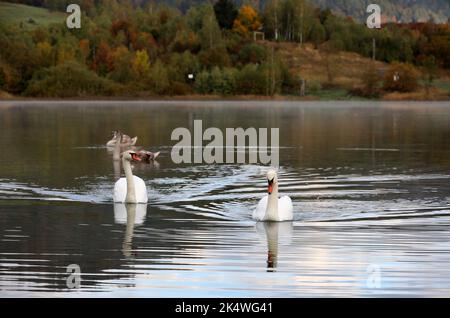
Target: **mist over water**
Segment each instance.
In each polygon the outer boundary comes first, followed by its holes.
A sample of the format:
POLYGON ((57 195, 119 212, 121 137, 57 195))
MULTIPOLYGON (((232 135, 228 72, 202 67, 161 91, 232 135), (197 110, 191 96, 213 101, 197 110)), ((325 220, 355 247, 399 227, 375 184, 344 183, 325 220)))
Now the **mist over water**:
POLYGON ((0 102, 0 296, 132 296, 155 297, 202 296, 283 297, 323 296, 450 296, 450 103, 304 102, 84 102, 0 102), (254 207, 266 191, 265 166, 245 164, 173 164, 169 154, 176 141, 170 141, 171 132, 179 126, 192 130, 195 118, 203 120, 203 128, 280 128, 280 195, 290 195, 294 205, 294 222, 278 224, 256 224, 251 217, 254 207), (112 193, 118 171, 105 144, 113 129, 120 129, 131 136, 139 136, 138 144, 149 150, 162 152, 154 165, 134 166, 134 173, 146 181, 149 197, 149 204, 133 208, 112 204, 112 193), (79 264, 82 274, 81 288, 68 289, 66 268, 70 264, 79 264), (369 265, 380 269, 380 287, 371 289, 367 283, 369 265))

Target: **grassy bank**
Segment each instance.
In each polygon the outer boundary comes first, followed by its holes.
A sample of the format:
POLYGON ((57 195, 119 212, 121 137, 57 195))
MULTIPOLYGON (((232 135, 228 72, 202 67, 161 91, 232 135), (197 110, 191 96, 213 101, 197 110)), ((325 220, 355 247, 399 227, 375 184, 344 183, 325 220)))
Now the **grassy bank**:
POLYGON ((61 12, 52 12, 44 8, 30 6, 26 5, 10 3, 0 2, 0 20, 6 24, 10 24, 23 27, 27 29, 31 29, 35 28, 39 26, 45 26, 54 23, 61 23, 66 20, 67 15, 61 12))
MULTIPOLYGON (((366 98, 351 95, 349 91, 363 84, 364 73, 371 67, 375 68, 379 74, 384 74, 389 67, 389 64, 367 58, 355 53, 342 51, 333 53, 327 53, 322 50, 314 48, 312 44, 278 43, 274 44, 266 41, 265 45, 274 47, 286 61, 291 71, 299 75, 306 80, 306 93, 315 98, 322 100, 345 100, 352 99, 357 100, 366 98)), ((439 73, 439 78, 434 81, 428 93, 422 86, 413 92, 405 93, 395 92, 382 94, 378 99, 383 100, 450 100, 450 75, 441 70, 439 73)), ((416 72, 420 73, 420 70, 416 68, 416 72)))
MULTIPOLYGON (((322 87, 330 85, 345 89, 351 89, 354 85, 361 84, 361 79, 364 71, 373 66, 381 72, 385 71, 389 65, 385 63, 366 58, 356 53, 342 51, 338 52, 327 53, 322 50, 314 48, 313 44, 307 43, 302 45, 295 43, 282 42, 284 43, 276 43, 275 48, 287 63, 291 71, 299 74, 310 83, 317 86, 322 87)), ((267 41, 266 45, 274 45, 267 41)))

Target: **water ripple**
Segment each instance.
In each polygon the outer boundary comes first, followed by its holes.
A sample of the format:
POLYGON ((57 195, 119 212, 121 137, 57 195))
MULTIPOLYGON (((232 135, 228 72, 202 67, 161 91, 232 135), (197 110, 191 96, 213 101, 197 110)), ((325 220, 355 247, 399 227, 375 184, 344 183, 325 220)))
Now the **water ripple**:
MULTIPOLYGON (((375 173, 370 175, 361 175, 351 171, 345 175, 345 167, 327 170, 325 177, 320 169, 315 170, 307 169, 298 171, 282 167, 279 172, 280 193, 289 195, 293 200, 296 220, 313 222, 317 221, 370 219, 377 220, 388 218, 395 218, 428 216, 430 211, 440 215, 449 207, 449 199, 441 185, 450 183, 450 175, 436 174, 375 173), (421 199, 416 196, 417 192, 423 193, 421 199)), ((249 219, 252 211, 259 199, 265 195, 265 187, 264 174, 267 168, 250 165, 244 166, 230 165, 178 167, 160 172, 158 176, 146 179, 151 204, 157 206, 163 210, 171 210, 208 218, 244 221, 249 219)), ((83 189, 53 189, 36 185, 0 179, 0 200, 30 200, 84 202, 103 204, 111 202, 114 180, 109 175, 86 179, 83 189)))

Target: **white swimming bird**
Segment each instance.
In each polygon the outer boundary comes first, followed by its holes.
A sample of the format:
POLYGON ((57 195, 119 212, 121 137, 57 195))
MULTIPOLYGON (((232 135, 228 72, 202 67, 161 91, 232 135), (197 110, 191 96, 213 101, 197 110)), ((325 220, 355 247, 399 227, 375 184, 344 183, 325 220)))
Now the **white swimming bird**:
POLYGON ((113 196, 114 202, 119 203, 148 203, 148 198, 147 191, 145 183, 142 179, 138 177, 133 175, 131 167, 131 161, 136 161, 138 162, 142 160, 134 151, 128 150, 122 154, 122 164, 125 174, 126 178, 121 178, 115 183, 113 196))
POLYGON ((268 190, 268 195, 262 198, 259 202, 256 208, 253 213, 253 219, 260 221, 293 221, 293 206, 290 197, 286 196, 278 198, 278 185, 277 172, 272 169, 267 172, 268 190))

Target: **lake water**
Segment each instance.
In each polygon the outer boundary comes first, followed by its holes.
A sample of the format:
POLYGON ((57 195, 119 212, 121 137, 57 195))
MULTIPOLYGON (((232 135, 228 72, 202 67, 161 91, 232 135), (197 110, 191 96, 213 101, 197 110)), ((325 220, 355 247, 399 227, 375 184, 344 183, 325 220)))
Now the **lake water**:
POLYGON ((284 297, 347 296, 375 297, 380 296, 450 296, 450 103, 302 102, 35 102, 3 102, 0 109, 0 297, 72 296, 121 297, 284 297), (255 223, 251 217, 253 209, 266 190, 265 166, 252 164, 174 164, 169 156, 175 142, 169 139, 174 128, 181 127, 192 129, 194 119, 203 119, 203 127, 280 128, 280 194, 288 194, 294 202, 294 223, 255 223), (118 171, 105 144, 113 129, 120 129, 130 135, 139 137, 138 144, 162 153, 155 164, 135 167, 134 173, 145 180, 150 200, 148 204, 136 207, 112 204, 112 192, 118 171), (69 288, 67 268, 71 263, 79 266, 82 278, 78 288, 69 288))

